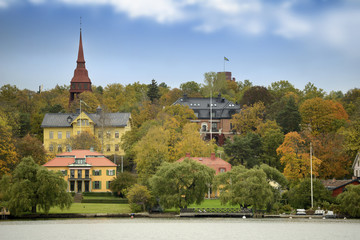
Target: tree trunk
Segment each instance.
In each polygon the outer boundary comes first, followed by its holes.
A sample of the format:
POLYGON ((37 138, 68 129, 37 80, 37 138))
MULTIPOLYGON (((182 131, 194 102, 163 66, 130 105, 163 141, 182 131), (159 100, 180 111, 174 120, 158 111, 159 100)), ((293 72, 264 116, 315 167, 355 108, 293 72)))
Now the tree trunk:
POLYGON ((36 205, 34 206, 32 206, 31 212, 34 213, 36 213, 37 210, 36 205))

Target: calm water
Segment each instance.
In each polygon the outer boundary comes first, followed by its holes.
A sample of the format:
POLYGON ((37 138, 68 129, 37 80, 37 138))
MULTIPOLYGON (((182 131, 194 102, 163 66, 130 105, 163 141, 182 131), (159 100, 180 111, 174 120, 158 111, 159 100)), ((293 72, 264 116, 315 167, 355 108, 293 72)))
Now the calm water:
POLYGON ((223 219, 219 218, 213 219, 114 219, 107 219, 80 219, 52 220, 20 221, 0 221, 0 239, 5 240, 10 239, 15 240, 19 239, 24 240, 61 240, 65 239, 80 240, 99 240, 112 239, 116 240, 131 239, 162 239, 167 240, 178 239, 205 240, 218 239, 247 239, 285 240, 314 239, 318 240, 343 239, 360 239, 360 220, 353 220, 291 219, 223 219))

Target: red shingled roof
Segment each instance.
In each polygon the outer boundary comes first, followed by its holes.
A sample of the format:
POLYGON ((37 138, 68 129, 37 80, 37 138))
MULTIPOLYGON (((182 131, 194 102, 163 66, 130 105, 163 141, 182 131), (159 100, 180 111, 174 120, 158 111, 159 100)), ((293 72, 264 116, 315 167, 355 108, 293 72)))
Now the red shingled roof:
POLYGON ((75 163, 75 158, 86 158, 86 163, 91 165, 94 166, 115 167, 117 165, 115 164, 100 153, 88 150, 74 150, 72 151, 59 154, 53 159, 43 165, 43 166, 48 167, 65 167, 71 164, 75 163), (90 157, 92 156, 100 156, 98 157, 90 157), (70 156, 68 157, 62 157, 64 156, 70 156))
POLYGON ((215 153, 213 153, 212 152, 211 157, 190 157, 190 154, 186 154, 186 156, 181 158, 178 160, 176 161, 180 162, 187 158, 197 161, 215 170, 217 175, 219 172, 220 174, 220 169, 225 169, 225 173, 226 172, 231 170, 231 164, 227 162, 222 159, 215 156, 215 153))

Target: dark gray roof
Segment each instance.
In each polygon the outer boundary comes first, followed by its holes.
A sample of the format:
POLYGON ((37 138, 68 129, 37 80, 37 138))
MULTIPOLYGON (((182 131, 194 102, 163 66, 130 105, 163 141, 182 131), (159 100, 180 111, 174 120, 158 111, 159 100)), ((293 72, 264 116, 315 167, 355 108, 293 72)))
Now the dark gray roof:
MULTIPOLYGON (((211 99, 212 109, 214 114, 213 119, 222 119, 231 118, 233 114, 240 112, 240 105, 227 100, 220 95, 211 99)), ((178 99, 173 105, 179 104, 185 106, 189 106, 189 108, 193 110, 199 119, 210 119, 210 98, 191 98, 184 95, 183 97, 178 99)))
MULTIPOLYGON (((70 113, 72 114, 66 113, 47 113, 44 117, 43 121, 41 125, 42 128, 49 127, 71 127, 71 122, 79 116, 78 112, 77 114, 70 113), (70 124, 68 121, 69 116, 71 119, 70 124)), ((117 127, 124 127, 127 125, 130 118, 130 113, 121 113, 117 112, 119 113, 106 113, 106 116, 104 121, 104 125, 108 126, 117 127)), ((95 123, 96 126, 101 126, 102 124, 101 117, 100 119, 100 114, 96 113, 87 113, 83 112, 95 123)))

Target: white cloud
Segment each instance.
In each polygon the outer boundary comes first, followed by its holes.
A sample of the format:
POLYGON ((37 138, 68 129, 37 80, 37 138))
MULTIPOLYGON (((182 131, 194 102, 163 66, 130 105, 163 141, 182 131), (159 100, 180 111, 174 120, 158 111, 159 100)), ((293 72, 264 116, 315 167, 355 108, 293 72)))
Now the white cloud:
MULTIPOLYGON (((225 29, 243 34, 256 35, 264 35, 273 34, 285 38, 304 42, 313 45, 326 46, 343 51, 354 52, 360 56, 360 48, 358 44, 360 40, 360 0, 345 0, 336 2, 336 10, 330 1, 326 4, 317 4, 316 0, 201 0, 26 0, 33 4, 49 3, 54 2, 71 6, 75 5, 80 6, 111 6, 117 12, 123 13, 133 19, 146 18, 161 24, 188 22, 192 25, 193 29, 207 33, 225 29)), ((18 0, 0 0, 0 8, 6 8, 18 0)))

